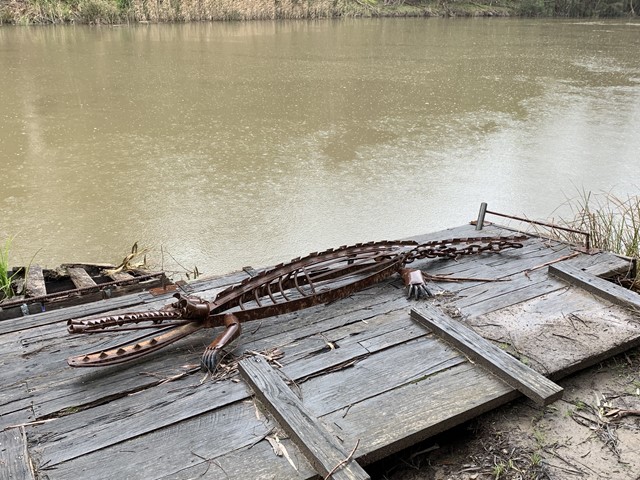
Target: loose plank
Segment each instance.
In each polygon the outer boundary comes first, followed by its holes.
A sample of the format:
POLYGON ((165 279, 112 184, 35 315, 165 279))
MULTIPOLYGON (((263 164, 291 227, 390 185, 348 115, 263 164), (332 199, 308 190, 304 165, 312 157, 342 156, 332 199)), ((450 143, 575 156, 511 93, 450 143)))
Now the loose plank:
POLYGON ((27 450, 27 443, 24 428, 20 427, 0 431, 0 476, 5 479, 11 479, 30 480, 35 478, 27 450))
POLYGON ((108 275, 111 278, 116 281, 120 281, 129 280, 135 277, 125 272, 115 272, 108 275))
POLYGON ((609 281, 600 278, 592 274, 570 265, 560 263, 558 264, 549 266, 549 274, 553 275, 569 283, 577 286, 597 296, 605 299, 615 304, 640 310, 640 295, 609 281))
POLYGON ((70 278, 74 284, 76 288, 82 288, 95 287, 97 284, 86 271, 84 268, 76 267, 69 267, 67 270, 69 274, 70 278))
POLYGON ((435 333, 451 343, 457 348, 469 356, 474 361, 480 364, 496 375, 508 384, 541 405, 547 405, 562 397, 562 388, 509 355, 505 352, 462 324, 448 317, 431 306, 424 305, 411 310, 411 315, 414 320, 429 328, 435 333))
POLYGON ((38 265, 31 265, 27 271, 25 285, 26 295, 29 297, 37 297, 46 295, 46 289, 43 271, 42 267, 38 265))
POLYGON ((256 358, 240 361, 238 366, 241 373, 245 379, 251 386, 255 393, 294 441, 305 455, 307 459, 322 476, 330 476, 334 479, 369 480, 369 476, 342 448, 337 441, 303 405, 300 400, 270 366, 263 360, 256 358), (337 468, 346 460, 343 467, 337 468))

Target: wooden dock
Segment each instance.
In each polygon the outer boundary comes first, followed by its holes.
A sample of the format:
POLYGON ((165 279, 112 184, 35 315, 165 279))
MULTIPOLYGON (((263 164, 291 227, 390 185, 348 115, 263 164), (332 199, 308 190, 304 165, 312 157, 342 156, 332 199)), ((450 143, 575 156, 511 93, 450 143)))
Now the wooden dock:
MULTIPOLYGON (((0 322, 0 446, 0 478, 91 479, 252 479, 369 478, 362 467, 525 394, 540 403, 550 403, 562 393, 552 381, 640 343, 639 296, 601 279, 625 273, 632 267, 629 261, 607 253, 583 254, 560 242, 531 237, 521 249, 449 260, 435 259, 412 263, 427 273, 470 279, 461 282, 431 282, 435 299, 407 301, 400 279, 394 278, 332 304, 245 324, 244 332, 214 378, 198 370, 201 352, 217 332, 200 332, 134 363, 94 369, 71 369, 65 358, 105 347, 124 339, 105 335, 68 335, 65 324, 68 319, 117 311, 157 309, 168 302, 171 296, 141 292, 0 322)), ((249 275, 241 272, 213 279, 195 281, 183 287, 188 293, 207 298, 249 275)), ((420 241, 478 235, 472 226, 464 226, 415 238, 420 241)), ((487 235, 506 233, 493 227, 481 231, 487 235)))

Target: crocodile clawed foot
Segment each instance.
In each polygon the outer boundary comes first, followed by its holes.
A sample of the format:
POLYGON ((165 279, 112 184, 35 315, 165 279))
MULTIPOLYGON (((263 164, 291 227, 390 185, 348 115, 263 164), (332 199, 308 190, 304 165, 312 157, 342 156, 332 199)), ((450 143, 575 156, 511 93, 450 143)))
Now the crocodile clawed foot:
POLYGON ((214 340, 205 350, 201 360, 202 366, 210 372, 214 373, 222 357, 222 349, 240 335, 241 331, 241 324, 237 317, 231 313, 225 314, 223 322, 226 329, 219 335, 214 340))
POLYGON ((217 348, 213 348, 209 346, 205 350, 202 356, 201 361, 202 368, 207 371, 211 373, 215 372, 222 358, 222 354, 221 349, 217 348))
POLYGON ((407 299, 415 299, 417 300, 423 297, 426 298, 433 296, 426 286, 426 282, 424 276, 420 270, 404 268, 400 272, 404 283, 407 289, 407 299))
POLYGON ((423 297, 426 298, 434 296, 428 289, 425 284, 414 284, 407 286, 407 299, 411 300, 412 299, 418 300, 423 297))

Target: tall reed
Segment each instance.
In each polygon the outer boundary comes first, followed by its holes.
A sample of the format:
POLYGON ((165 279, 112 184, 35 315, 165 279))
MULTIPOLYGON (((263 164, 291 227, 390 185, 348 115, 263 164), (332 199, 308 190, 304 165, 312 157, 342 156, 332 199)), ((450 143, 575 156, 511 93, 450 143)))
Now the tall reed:
MULTIPOLYGON (((567 220, 562 221, 565 225, 590 233, 592 247, 627 256, 635 259, 637 264, 640 257, 640 195, 628 195, 622 198, 611 193, 595 193, 583 190, 575 198, 566 200, 572 216, 567 220)), ((635 286, 640 285, 640 274, 636 268, 635 286)))

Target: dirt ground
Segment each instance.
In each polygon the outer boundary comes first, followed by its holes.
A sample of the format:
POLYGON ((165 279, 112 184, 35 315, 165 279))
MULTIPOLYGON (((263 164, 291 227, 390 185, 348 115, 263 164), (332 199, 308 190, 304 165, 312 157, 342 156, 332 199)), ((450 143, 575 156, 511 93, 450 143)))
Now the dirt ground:
POLYGON ((564 398, 546 407, 539 407, 527 399, 515 401, 441 435, 397 454, 367 469, 374 480, 469 480, 502 479, 519 480, 548 479, 552 480, 583 479, 640 480, 640 348, 636 348, 558 382, 565 388, 564 398))

